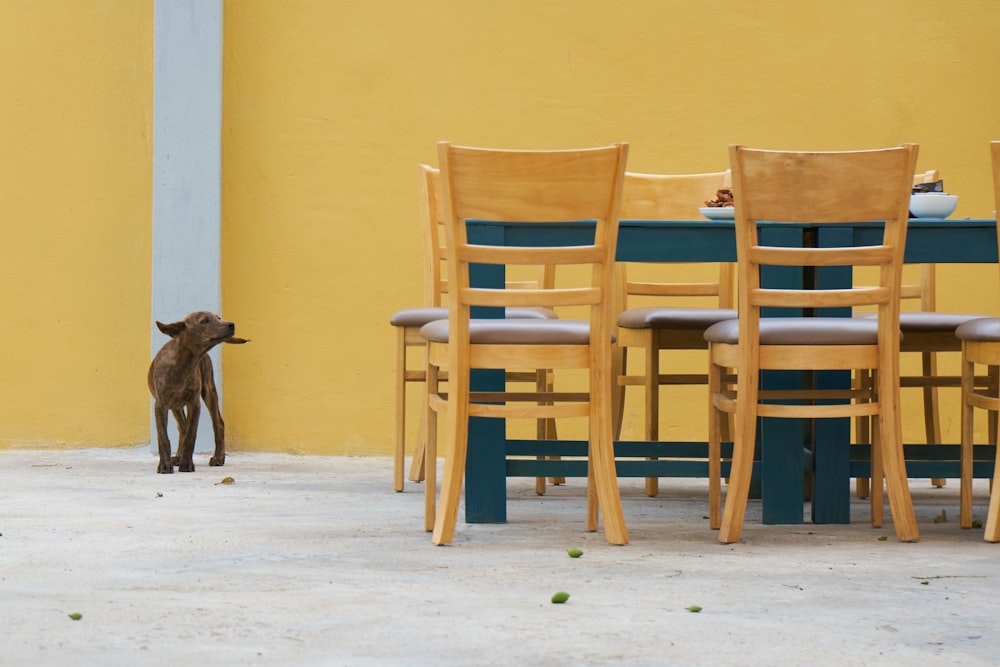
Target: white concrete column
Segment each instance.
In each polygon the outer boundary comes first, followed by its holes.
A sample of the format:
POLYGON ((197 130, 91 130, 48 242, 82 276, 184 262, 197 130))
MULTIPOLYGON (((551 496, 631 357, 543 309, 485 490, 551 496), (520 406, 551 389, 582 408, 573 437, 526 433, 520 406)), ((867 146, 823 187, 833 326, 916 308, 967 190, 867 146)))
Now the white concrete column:
MULTIPOLYGON (((153 354, 168 340, 155 326, 155 321, 173 322, 198 309, 221 313, 220 233, 221 229, 222 0, 155 0, 154 21, 153 197, 151 336, 153 354)), ((212 425, 203 409, 197 440, 197 452, 213 450, 212 425)), ((217 384, 222 392, 219 349, 213 352, 217 384)), ((151 413, 151 449, 156 450, 156 427, 151 413)), ((171 418, 171 441, 176 450, 177 434, 171 418)))

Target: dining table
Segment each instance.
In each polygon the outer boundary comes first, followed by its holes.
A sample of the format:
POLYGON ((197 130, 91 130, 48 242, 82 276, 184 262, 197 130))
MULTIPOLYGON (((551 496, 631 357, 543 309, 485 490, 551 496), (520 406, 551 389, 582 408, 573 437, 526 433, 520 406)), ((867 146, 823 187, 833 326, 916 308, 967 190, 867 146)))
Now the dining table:
MULTIPOLYGON (((850 523, 851 478, 870 476, 870 447, 851 441, 850 419, 763 419, 759 422, 753 487, 762 502, 762 521, 766 524, 800 524, 805 521, 804 496, 810 497, 812 523, 850 523)), ((465 520, 469 523, 506 522, 507 477, 587 477, 586 440, 530 440, 510 438, 503 419, 471 418, 465 482, 465 520)), ((621 262, 736 262, 734 220, 621 220, 615 257, 621 262)), ((993 219, 910 219, 904 258, 907 263, 997 263, 997 222, 993 219)), ((707 442, 688 442, 615 440, 616 469, 619 477, 708 477, 707 442)), ((468 239, 473 244, 519 246, 581 245, 593 242, 594 224, 587 221, 559 223, 518 223, 467 221, 468 239)), ((880 245, 883 225, 876 222, 829 225, 760 223, 763 242, 789 246, 880 245)), ((806 285, 826 289, 851 284, 850 267, 765 267, 761 280, 768 286, 806 285)), ((958 444, 906 445, 908 476, 958 478, 958 444)), ((764 376, 761 383, 772 388, 805 382, 831 387, 852 381, 847 371, 764 376)), ((501 286, 505 280, 503 266, 473 265, 470 278, 476 286, 501 286)), ((502 388, 504 371, 474 369, 472 385, 477 391, 502 388)), ((975 477, 990 477, 993 463, 981 460, 974 468, 975 477)), ((477 309, 473 317, 496 317, 500 309, 477 309)), ((820 314, 851 316, 850 308, 820 314)), ((731 451, 731 443, 723 443, 723 456, 731 451)))

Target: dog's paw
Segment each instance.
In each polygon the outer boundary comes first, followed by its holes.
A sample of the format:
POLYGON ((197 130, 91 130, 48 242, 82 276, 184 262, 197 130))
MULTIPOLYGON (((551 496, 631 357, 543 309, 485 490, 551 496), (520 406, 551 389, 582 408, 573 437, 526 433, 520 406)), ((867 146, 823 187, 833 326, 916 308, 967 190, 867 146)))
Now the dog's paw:
POLYGON ((179 472, 195 472, 195 466, 192 461, 185 463, 180 463, 178 467, 179 472))
POLYGON ((180 464, 180 457, 175 455, 175 456, 171 457, 170 461, 173 466, 179 466, 180 464))
POLYGON ((170 474, 174 473, 173 466, 170 462, 160 462, 157 468, 157 473, 162 474, 170 474))
POLYGON ((225 465, 225 456, 220 457, 212 456, 209 461, 210 466, 214 466, 216 467, 225 465))

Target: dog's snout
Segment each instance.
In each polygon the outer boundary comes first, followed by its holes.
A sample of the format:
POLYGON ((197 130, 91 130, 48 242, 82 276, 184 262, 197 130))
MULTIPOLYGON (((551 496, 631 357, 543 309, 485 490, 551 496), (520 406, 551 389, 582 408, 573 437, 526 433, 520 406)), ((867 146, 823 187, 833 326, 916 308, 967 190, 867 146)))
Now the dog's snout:
POLYGON ((231 333, 235 333, 235 324, 232 322, 223 322, 224 325, 227 331, 231 333))

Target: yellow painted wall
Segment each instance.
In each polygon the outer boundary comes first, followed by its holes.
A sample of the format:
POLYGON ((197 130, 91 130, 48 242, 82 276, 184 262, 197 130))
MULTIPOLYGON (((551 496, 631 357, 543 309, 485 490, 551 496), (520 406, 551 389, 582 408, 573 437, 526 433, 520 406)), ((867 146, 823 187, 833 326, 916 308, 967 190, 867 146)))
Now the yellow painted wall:
POLYGON ((0 425, 0 446, 62 446, 131 444, 149 441, 149 398, 144 386, 149 350, 152 70, 152 0, 35 0, 0 3, 0 290, 0 425))
MULTIPOLYGON (((628 140, 632 170, 688 173, 725 168, 729 142, 777 148, 856 148, 920 142, 920 169, 939 168, 949 189, 962 197, 956 216, 988 216, 992 210, 986 142, 1000 138, 1000 93, 992 81, 1000 61, 994 36, 1000 5, 989 0, 945 4, 928 0, 808 2, 525 0, 416 3, 240 0, 225 3, 223 158, 223 313, 254 343, 224 352, 226 414, 232 447, 332 453, 388 453, 392 434, 392 311, 422 300, 415 163, 434 160, 435 140, 494 146, 567 147, 628 140)), ((0 446, 131 444, 148 441, 148 399, 143 378, 149 361, 153 6, 152 0, 40 0, 0 3, 0 216, 5 233, 0 248, 0 370, 0 446)), ((940 268, 941 308, 1000 312, 995 266, 940 268)), ((664 425, 669 437, 703 432, 703 421, 693 418, 664 425)), ((679 400, 682 414, 701 415, 704 401, 697 391, 679 400)), ((957 412, 953 400, 945 413, 946 439, 957 440, 957 412)), ((919 424, 910 418, 908 440, 919 424)))
MULTIPOLYGON (((233 447, 331 453, 389 453, 392 435, 393 311, 422 299, 415 163, 434 160, 436 140, 500 147, 570 147, 624 140, 631 142, 630 169, 657 172, 694 172, 725 169, 729 142, 769 148, 836 149, 879 147, 911 141, 921 144, 919 168, 939 168, 949 190, 962 196, 956 216, 988 217, 993 210, 987 142, 1000 138, 1000 90, 994 84, 1000 57, 995 36, 1000 4, 991 0, 945 3, 929 0, 766 2, 708 1, 507 0, 356 2, 242 0, 225 6, 224 87, 223 286, 225 310, 254 344, 225 354, 226 412, 233 447)), ((996 266, 940 269, 941 307, 993 312, 999 310, 996 266)), ((701 419, 672 424, 663 433, 705 432, 701 419)), ((957 404, 946 404, 946 434, 957 442, 957 404)), ((705 401, 695 392, 681 406, 682 414, 700 415, 705 401)))

